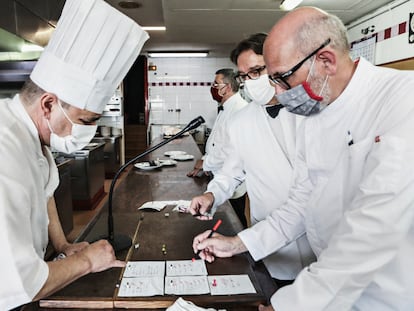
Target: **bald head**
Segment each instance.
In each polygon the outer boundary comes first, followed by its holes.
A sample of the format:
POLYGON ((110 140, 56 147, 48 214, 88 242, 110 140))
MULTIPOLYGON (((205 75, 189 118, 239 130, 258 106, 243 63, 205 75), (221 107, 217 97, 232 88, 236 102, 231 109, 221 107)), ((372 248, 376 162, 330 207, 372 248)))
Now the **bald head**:
POLYGON ((264 53, 265 61, 268 66, 275 62, 286 66, 286 70, 323 43, 329 38, 331 39, 330 46, 342 54, 349 55, 349 46, 345 27, 339 18, 326 12, 314 7, 301 7, 286 14, 271 30, 264 44, 264 53), (286 60, 290 60, 288 64, 286 60))

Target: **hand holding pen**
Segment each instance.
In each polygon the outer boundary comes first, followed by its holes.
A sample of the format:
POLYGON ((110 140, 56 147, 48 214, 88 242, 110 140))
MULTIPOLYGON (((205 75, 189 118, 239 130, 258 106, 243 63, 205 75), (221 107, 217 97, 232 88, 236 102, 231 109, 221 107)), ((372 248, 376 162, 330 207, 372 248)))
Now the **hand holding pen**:
MULTIPOLYGON (((212 237, 213 233, 217 231, 218 227, 221 225, 222 221, 223 220, 219 219, 214 226, 208 235, 206 239, 208 239, 212 237)), ((199 256, 202 250, 203 249, 199 249, 196 253, 195 258, 200 258, 200 256, 199 256)))
MULTIPOLYGON (((194 253, 200 254, 203 259, 211 263, 215 260, 215 257, 228 258, 238 254, 243 253, 248 251, 246 247, 238 235, 230 236, 225 236, 216 232, 214 235, 215 230, 208 230, 196 236, 193 241, 193 247, 194 253)), ((218 225, 216 222, 215 228, 217 229, 218 225)))

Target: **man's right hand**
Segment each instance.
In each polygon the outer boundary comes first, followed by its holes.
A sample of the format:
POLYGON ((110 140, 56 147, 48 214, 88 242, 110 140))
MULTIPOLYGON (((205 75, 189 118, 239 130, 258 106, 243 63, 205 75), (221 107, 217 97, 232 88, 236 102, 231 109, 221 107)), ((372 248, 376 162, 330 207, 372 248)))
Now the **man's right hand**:
POLYGON ((192 215, 198 215, 197 218, 201 220, 210 220, 213 218, 210 216, 204 215, 210 211, 213 205, 214 201, 214 195, 210 192, 208 192, 201 195, 193 198, 190 204, 189 211, 192 215))
POLYGON ((110 243, 106 240, 100 240, 91 244, 85 249, 83 254, 88 258, 91 264, 91 271, 89 271, 93 273, 100 272, 113 267, 124 267, 126 262, 118 260, 115 256, 115 253, 110 243))
POLYGON ((193 247, 194 253, 199 253, 200 258, 207 261, 211 263, 215 260, 215 257, 226 258, 248 251, 246 247, 238 236, 226 236, 216 233, 215 232, 211 238, 208 237, 212 230, 208 230, 196 236, 193 240, 193 247))

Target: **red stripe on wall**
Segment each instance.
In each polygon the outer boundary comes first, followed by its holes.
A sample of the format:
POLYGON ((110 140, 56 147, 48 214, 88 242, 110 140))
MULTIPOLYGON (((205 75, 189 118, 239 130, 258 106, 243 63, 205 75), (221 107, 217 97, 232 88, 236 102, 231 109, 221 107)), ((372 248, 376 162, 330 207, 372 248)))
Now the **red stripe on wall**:
POLYGON ((153 87, 159 86, 163 87, 168 86, 211 86, 212 84, 212 82, 151 82, 150 86, 151 85, 153 87))
POLYGON ((398 33, 399 35, 404 33, 406 32, 406 28, 407 22, 403 22, 399 24, 399 28, 398 33))
POLYGON ((391 36, 391 28, 388 28, 384 30, 384 39, 389 39, 391 36))

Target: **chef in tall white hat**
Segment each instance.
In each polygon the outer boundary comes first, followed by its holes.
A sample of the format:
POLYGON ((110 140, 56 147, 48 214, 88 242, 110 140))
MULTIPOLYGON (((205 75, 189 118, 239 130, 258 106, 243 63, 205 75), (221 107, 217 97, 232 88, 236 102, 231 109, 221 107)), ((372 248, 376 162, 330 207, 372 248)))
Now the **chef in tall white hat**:
POLYGON ((58 172, 49 147, 68 153, 83 148, 92 138, 96 131, 96 121, 100 116, 105 105, 136 59, 148 35, 139 25, 102 0, 66 0, 61 17, 49 42, 26 84, 14 98, 1 100, 0 129, 0 189, 0 244, 2 248, 0 271, 0 310, 7 310, 49 295, 84 275, 114 267, 122 267, 125 263, 116 259, 112 246, 103 240, 90 244, 85 242, 72 244, 66 240, 58 218, 53 194, 58 184, 58 172), (43 260, 49 240, 57 252, 67 255, 64 259, 51 262, 43 260))

